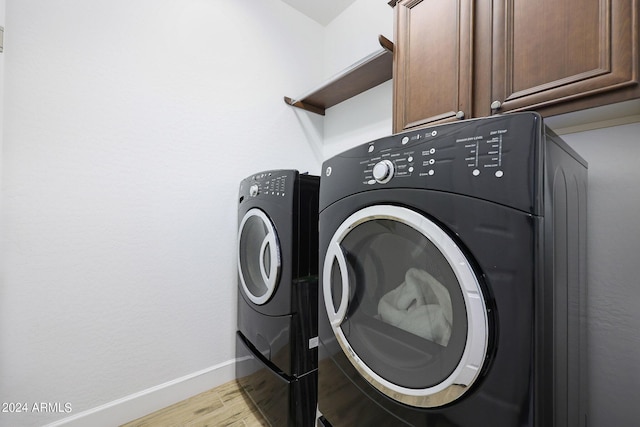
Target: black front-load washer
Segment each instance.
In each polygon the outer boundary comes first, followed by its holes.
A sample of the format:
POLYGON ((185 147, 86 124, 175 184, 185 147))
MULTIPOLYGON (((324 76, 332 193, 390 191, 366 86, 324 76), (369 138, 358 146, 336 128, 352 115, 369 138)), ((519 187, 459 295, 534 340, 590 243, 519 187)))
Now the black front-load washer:
POLYGON ((318 426, 403 426, 456 427, 586 426, 585 299, 585 252, 587 164, 545 125, 536 113, 520 113, 441 125, 391 136, 353 148, 324 162, 320 195, 320 246, 318 426))
POLYGON ((236 377, 246 395, 250 397, 269 423, 274 426, 312 426, 315 420, 317 380, 318 210, 319 177, 300 173, 295 170, 271 170, 255 174, 241 181, 239 190, 237 255, 238 259, 238 310, 236 340, 236 377))

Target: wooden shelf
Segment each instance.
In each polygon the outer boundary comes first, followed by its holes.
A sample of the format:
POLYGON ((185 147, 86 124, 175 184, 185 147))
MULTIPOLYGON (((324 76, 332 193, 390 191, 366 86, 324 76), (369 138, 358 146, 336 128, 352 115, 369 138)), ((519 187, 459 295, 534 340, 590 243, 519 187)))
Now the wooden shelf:
POLYGON ((325 110, 363 92, 389 80, 392 78, 393 51, 393 43, 380 34, 378 39, 382 48, 352 65, 326 81, 318 87, 296 98, 284 97, 286 104, 322 115, 326 114, 325 110))

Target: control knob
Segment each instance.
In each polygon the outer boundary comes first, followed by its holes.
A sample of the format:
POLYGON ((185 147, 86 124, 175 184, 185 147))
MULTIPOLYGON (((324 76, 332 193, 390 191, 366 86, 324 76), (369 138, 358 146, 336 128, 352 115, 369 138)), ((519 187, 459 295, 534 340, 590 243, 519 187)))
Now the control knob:
POLYGON ((385 183, 389 182, 394 175, 394 164, 389 160, 382 160, 375 165, 373 169, 373 178, 379 183, 385 183))
POLYGON ((259 186, 256 184, 254 184, 250 186, 249 191, 249 195, 252 197, 254 197, 258 195, 259 193, 259 186))

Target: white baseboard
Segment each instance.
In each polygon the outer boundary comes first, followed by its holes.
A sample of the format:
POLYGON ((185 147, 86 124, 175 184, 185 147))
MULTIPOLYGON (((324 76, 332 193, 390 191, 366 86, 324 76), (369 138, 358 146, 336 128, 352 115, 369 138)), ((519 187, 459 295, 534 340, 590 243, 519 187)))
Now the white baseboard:
POLYGON ((43 427, 83 427, 89 425, 95 427, 113 427, 129 422, 225 383, 235 378, 235 359, 234 359, 159 385, 130 395, 122 398, 49 424, 43 427))

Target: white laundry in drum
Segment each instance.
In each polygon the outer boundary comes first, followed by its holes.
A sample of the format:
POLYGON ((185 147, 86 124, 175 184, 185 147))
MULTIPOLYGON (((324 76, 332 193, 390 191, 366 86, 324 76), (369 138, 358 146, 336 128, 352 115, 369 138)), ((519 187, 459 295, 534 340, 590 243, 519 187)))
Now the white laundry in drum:
POLYGON ((378 313, 382 321, 411 333, 447 347, 452 331, 452 319, 453 313, 450 295, 447 289, 437 280, 423 269, 411 268, 405 273, 405 281, 396 288, 384 295, 378 303, 378 313))

